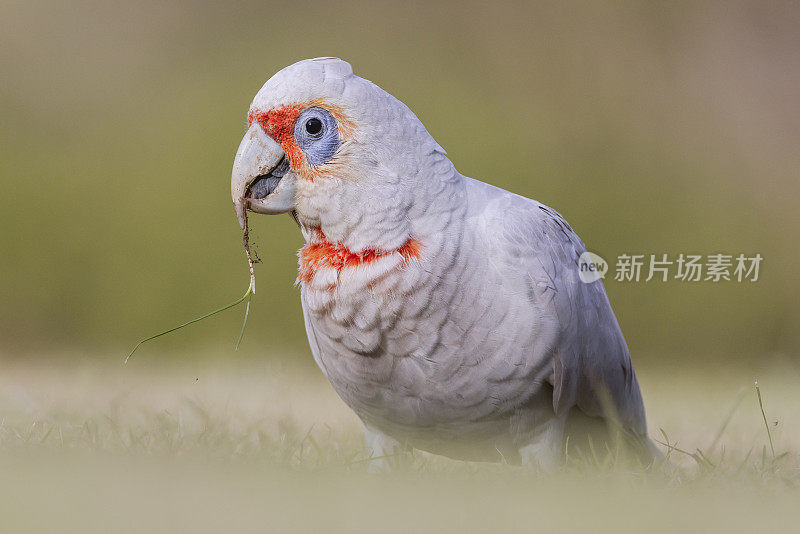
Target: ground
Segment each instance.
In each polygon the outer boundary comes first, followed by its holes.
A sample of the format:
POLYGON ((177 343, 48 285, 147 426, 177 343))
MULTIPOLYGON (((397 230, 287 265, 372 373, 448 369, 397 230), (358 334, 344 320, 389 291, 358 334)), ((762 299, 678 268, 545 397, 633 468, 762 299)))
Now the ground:
POLYGON ((784 529, 800 520, 800 405, 797 394, 799 370, 786 359, 757 368, 728 368, 721 364, 702 369, 666 364, 639 368, 652 436, 680 448, 669 453, 675 469, 645 474, 624 467, 601 455, 591 463, 576 459, 560 473, 546 475, 504 465, 463 463, 416 453, 408 469, 389 475, 369 475, 361 444, 361 427, 354 415, 341 403, 319 373, 307 366, 214 359, 176 365, 151 354, 124 366, 101 359, 77 358, 83 363, 66 366, 67 357, 4 364, 0 380, 0 529, 4 532, 275 532, 323 530, 327 532, 517 532, 606 532, 748 532, 784 529), (752 383, 758 378, 770 436, 752 383))

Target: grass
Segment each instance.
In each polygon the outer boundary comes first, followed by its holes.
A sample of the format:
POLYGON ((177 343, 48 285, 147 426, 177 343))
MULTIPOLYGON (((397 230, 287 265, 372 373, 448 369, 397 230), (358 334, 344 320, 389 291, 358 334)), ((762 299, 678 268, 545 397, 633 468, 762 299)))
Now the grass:
POLYGON ((172 365, 151 355, 125 366, 88 363, 68 367, 62 364, 3 364, 0 389, 0 522, 8 532, 64 531, 69 532, 196 532, 375 531, 497 532, 538 530, 555 531, 747 531, 775 529, 800 518, 796 503, 800 496, 800 409, 796 396, 797 370, 781 366, 759 370, 759 390, 753 388, 753 370, 729 369, 683 374, 663 368, 641 368, 639 373, 646 400, 652 437, 658 438, 675 468, 647 473, 629 469, 608 453, 589 460, 573 458, 563 471, 549 476, 505 465, 458 462, 415 452, 407 469, 387 476, 368 475, 358 421, 336 396, 318 372, 288 365, 233 362, 172 365))

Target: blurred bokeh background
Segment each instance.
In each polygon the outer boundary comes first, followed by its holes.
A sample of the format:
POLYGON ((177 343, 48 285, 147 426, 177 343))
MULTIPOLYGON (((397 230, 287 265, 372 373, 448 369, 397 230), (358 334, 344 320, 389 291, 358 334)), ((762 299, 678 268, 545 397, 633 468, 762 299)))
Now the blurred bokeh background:
MULTIPOLYGON (((793 2, 613 2, 609 3, 343 2, 27 2, 6 0, 0 20, 0 353, 5 359, 121 358, 137 339, 235 299, 247 286, 247 268, 229 195, 230 168, 252 96, 275 71, 302 58, 333 55, 350 61, 356 73, 377 83, 412 107, 462 173, 540 200, 563 213, 591 249, 611 261, 621 253, 761 254, 764 258, 758 283, 605 282, 636 362, 762 361, 774 357, 795 359, 800 342, 800 301, 797 198, 800 191, 800 7, 793 2)), ((256 248, 264 262, 257 267, 258 288, 239 358, 290 359, 310 363, 294 276, 300 235, 288 217, 254 217, 256 248)), ((136 358, 231 357, 243 310, 237 310, 154 343, 136 358)))
POLYGON ((251 532, 296 530, 410 532, 529 531, 532 524, 559 532, 777 531, 798 522, 800 331, 800 252, 796 236, 800 214, 800 3, 784 1, 570 2, 265 1, 207 2, 4 0, 0 5, 0 472, 0 530, 18 532, 251 532), (238 308, 145 346, 126 367, 120 362, 137 340, 232 301, 245 291, 249 275, 229 194, 230 171, 252 97, 273 73, 298 59, 337 55, 413 109, 462 173, 542 201, 564 214, 592 251, 613 262, 620 254, 762 254, 758 282, 617 282, 609 275, 605 284, 634 358, 653 438, 683 448, 669 457, 680 470, 653 477, 598 461, 601 477, 590 481, 579 468, 559 480, 503 466, 475 466, 416 453, 410 471, 386 480, 367 477, 360 423, 317 372, 308 350, 295 280, 300 235, 290 217, 253 216, 258 286, 242 348, 233 352, 244 309, 238 308), (763 390, 763 410, 752 384, 757 377, 763 390))

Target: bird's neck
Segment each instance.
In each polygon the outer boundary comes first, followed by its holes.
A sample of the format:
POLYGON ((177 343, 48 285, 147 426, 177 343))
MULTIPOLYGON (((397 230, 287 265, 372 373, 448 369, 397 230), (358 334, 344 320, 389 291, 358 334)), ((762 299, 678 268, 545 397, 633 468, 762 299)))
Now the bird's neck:
POLYGON ((361 201, 357 194, 349 203, 346 191, 334 191, 323 197, 325 202, 305 203, 302 211, 298 210, 296 218, 307 244, 299 251, 299 269, 297 282, 311 289, 332 289, 344 281, 349 288, 366 287, 390 271, 403 270, 419 260, 426 262, 438 257, 442 252, 445 241, 460 237, 459 222, 465 207, 465 187, 461 178, 444 155, 439 154, 444 171, 423 178, 408 178, 408 186, 391 194, 389 190, 373 190, 369 202, 361 201))

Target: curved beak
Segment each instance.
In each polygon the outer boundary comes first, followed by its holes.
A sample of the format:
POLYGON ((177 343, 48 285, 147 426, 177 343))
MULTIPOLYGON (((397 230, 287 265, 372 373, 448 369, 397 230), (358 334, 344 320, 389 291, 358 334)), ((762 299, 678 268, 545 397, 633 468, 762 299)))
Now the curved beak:
POLYGON ((244 229, 247 210, 259 213, 274 214, 290 212, 295 206, 295 192, 294 173, 290 172, 288 160, 282 148, 266 134, 260 124, 254 122, 246 133, 240 144, 234 161, 231 180, 231 194, 239 224, 244 229))

